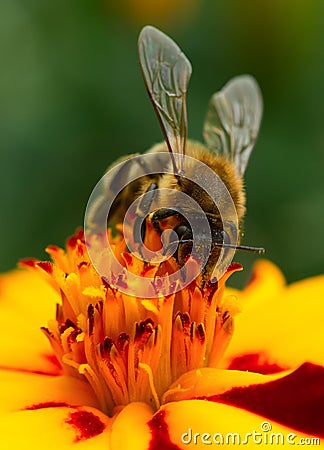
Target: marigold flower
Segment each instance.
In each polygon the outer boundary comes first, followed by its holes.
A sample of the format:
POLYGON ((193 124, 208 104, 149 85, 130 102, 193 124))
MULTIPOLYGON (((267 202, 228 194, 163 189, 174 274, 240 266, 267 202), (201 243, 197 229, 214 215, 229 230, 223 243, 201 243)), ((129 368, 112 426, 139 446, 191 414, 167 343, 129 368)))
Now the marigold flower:
POLYGON ((0 281, 1 332, 0 337, 1 375, 1 448, 70 448, 81 443, 84 448, 127 449, 155 449, 203 448, 207 445, 227 443, 222 441, 230 432, 233 445, 241 445, 248 433, 259 432, 263 440, 257 444, 251 439, 249 446, 267 444, 264 440, 270 433, 265 424, 284 437, 293 433, 296 446, 303 439, 324 438, 324 326, 324 276, 317 277, 287 286, 279 270, 266 260, 256 264, 253 279, 243 291, 225 288, 226 279, 242 266, 233 263, 216 285, 208 284, 202 289, 194 281, 186 288, 167 297, 158 294, 159 278, 175 269, 168 263, 146 266, 127 251, 122 237, 108 237, 124 268, 145 277, 156 277, 157 298, 135 298, 117 290, 98 275, 89 259, 81 230, 67 242, 66 250, 53 246, 47 248, 53 262, 23 261, 32 271, 22 270, 3 275, 0 281), (47 323, 42 329, 51 345, 49 349, 38 328, 47 323), (56 317, 48 322, 56 303, 56 317), (236 327, 233 335, 233 319, 235 315, 236 327))

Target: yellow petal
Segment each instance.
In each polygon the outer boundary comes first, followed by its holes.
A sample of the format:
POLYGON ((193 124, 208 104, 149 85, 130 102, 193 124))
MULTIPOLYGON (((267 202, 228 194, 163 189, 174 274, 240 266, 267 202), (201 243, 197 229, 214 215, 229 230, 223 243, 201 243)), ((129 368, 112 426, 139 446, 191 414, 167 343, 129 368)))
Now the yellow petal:
POLYGON ((225 404, 244 409, 263 416, 292 428, 297 428, 305 433, 312 433, 323 437, 324 397, 324 367, 306 363, 295 370, 284 372, 274 375, 263 375, 251 372, 247 372, 206 368, 189 372, 181 376, 170 388, 163 398, 164 403, 194 399, 201 399, 225 404))
POLYGON ((84 449, 109 450, 110 419, 98 410, 87 407, 72 408, 64 407, 55 407, 53 408, 45 408, 34 410, 15 411, 10 414, 0 415, 0 445, 2 449, 25 450, 25 449, 68 450, 75 448, 84 449))
POLYGON ((28 408, 37 407, 37 405, 46 404, 85 405, 95 407, 99 406, 91 388, 87 382, 72 377, 64 376, 52 376, 29 373, 6 371, 0 371, 0 413, 10 412, 28 408))
POLYGON ((18 270, 0 276, 0 363, 2 367, 17 368, 22 368, 26 370, 50 373, 58 373, 58 367, 53 356, 52 350, 40 330, 41 326, 47 325, 48 318, 53 316, 59 297, 55 290, 37 274, 27 270, 18 270))
POLYGON ((276 298, 277 294, 286 286, 286 282, 282 273, 278 267, 270 261, 261 259, 254 264, 252 276, 249 282, 242 292, 242 299, 244 304, 255 305, 259 303, 263 303, 264 299, 272 298, 276 298))
POLYGON ((111 438, 111 450, 139 450, 150 449, 149 445, 151 438, 150 429, 147 422, 151 419, 153 413, 151 408, 146 404, 137 402, 128 404, 116 417, 112 425, 111 438))
POLYGON ((214 396, 225 392, 235 387, 245 387, 269 382, 285 376, 290 372, 283 372, 273 375, 266 375, 250 372, 245 372, 233 370, 225 370, 210 368, 201 368, 203 369, 194 370, 186 373, 170 386, 169 390, 163 395, 163 403, 185 400, 202 397, 214 396))
MULTIPOLYGON (((263 262, 257 265, 254 280, 250 286, 237 295, 244 305, 242 313, 236 316, 234 334, 225 356, 222 366, 239 367, 231 365, 234 359, 246 355, 259 355, 259 363, 270 364, 275 364, 284 369, 294 368, 306 361, 324 365, 324 354, 323 350, 324 340, 324 276, 318 276, 294 283, 289 286, 284 285, 279 271, 270 263, 263 262)), ((241 366, 240 368, 253 370, 253 368, 241 366)))
MULTIPOLYGON (((263 417, 234 407, 202 400, 192 400, 172 403, 163 406, 159 412, 153 417, 152 438, 154 445, 151 450, 163 449, 163 442, 158 446, 157 436, 165 435, 165 442, 169 436, 170 442, 182 449, 194 448, 201 449, 217 446, 253 448, 273 448, 292 447, 288 440, 296 445, 302 445, 300 439, 307 439, 311 437, 292 429, 285 427, 273 421, 270 421, 263 417), (277 435, 272 437, 274 443, 270 445, 271 433, 277 435), (276 439, 279 439, 279 445, 276 445, 276 439), (231 440, 235 438, 234 444, 231 440), (284 445, 280 443, 283 439, 284 445)), ((323 448, 323 445, 309 445, 308 448, 323 448)))

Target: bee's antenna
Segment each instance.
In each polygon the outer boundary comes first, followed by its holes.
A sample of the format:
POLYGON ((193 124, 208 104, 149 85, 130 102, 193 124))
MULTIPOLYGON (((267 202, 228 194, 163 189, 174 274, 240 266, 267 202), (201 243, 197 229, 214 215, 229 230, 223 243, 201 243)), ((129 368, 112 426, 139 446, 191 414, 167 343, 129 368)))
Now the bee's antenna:
POLYGON ((253 247, 249 246, 239 245, 224 243, 213 243, 213 245, 220 247, 230 248, 234 248, 234 249, 247 251, 259 254, 264 254, 265 252, 265 248, 259 247, 253 247))
MULTIPOLYGON (((265 248, 261 247, 253 247, 249 246, 239 245, 224 243, 216 243, 214 242, 211 244, 217 247, 234 248, 232 249, 247 251, 259 254, 264 254, 265 252, 265 248)), ((176 243, 180 244, 185 243, 194 243, 193 239, 187 239, 183 240, 179 240, 170 242, 167 247, 166 252, 170 246, 176 243)))

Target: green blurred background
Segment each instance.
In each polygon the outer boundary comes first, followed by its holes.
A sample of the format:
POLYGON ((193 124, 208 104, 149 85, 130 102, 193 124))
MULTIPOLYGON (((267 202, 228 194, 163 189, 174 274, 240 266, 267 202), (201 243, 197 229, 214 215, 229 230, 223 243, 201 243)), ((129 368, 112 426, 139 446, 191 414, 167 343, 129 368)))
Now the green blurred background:
MULTIPOLYGON (((324 157, 324 2, 320 0, 172 0, 123 0, 119 1, 89 0, 59 0, 52 2, 37 0, 1 0, 0 5, 0 152, 1 184, 0 267, 2 271, 15 267, 17 259, 29 256, 46 258, 43 248, 48 244, 63 245, 67 237, 82 223, 86 203, 91 191, 107 166, 117 157, 128 153, 145 151, 154 143, 162 140, 161 132, 144 88, 137 61, 136 48, 137 36, 142 26, 149 23, 161 28, 178 42, 192 62, 193 72, 188 97, 189 137, 201 140, 202 125, 209 97, 235 75, 248 72, 256 77, 263 91, 265 107, 261 132, 246 174, 246 186, 248 199, 245 244, 266 246, 268 258, 279 264, 289 281, 320 273, 324 271, 324 183, 323 179, 324 157)), ((249 275, 251 265, 259 257, 240 253, 235 258, 246 266, 245 274, 236 276, 236 283, 240 286, 249 275)))

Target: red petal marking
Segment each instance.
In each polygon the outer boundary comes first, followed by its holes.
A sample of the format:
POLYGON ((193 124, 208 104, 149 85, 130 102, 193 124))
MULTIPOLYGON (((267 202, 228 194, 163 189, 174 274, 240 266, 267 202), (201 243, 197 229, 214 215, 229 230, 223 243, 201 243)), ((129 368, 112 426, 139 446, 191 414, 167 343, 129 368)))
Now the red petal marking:
POLYGON ((84 267, 90 267, 90 263, 85 261, 82 261, 82 262, 78 264, 78 269, 80 269, 84 267))
POLYGON ((39 261, 35 259, 31 258, 27 258, 29 259, 23 259, 19 261, 19 266, 21 267, 25 267, 36 268, 38 267, 42 269, 46 272, 51 275, 53 271, 53 265, 51 262, 47 261, 39 261))
POLYGON ((30 267, 35 268, 37 261, 38 260, 30 258, 26 258, 19 261, 19 266, 22 267, 30 267))
POLYGON ((154 331, 154 322, 149 318, 139 323, 136 323, 135 336, 135 342, 144 344, 147 342, 154 331))
POLYGON ((79 255, 83 255, 84 253, 84 249, 83 245, 85 244, 84 238, 84 234, 82 229, 78 229, 80 230, 77 230, 76 234, 70 237, 67 242, 67 247, 73 249, 77 248, 79 255))
POLYGON ((39 267, 49 274, 52 274, 53 272, 53 265, 52 263, 48 261, 43 261, 45 262, 38 262, 37 265, 39 267))
POLYGON ((54 376, 58 376, 62 375, 62 370, 56 370, 56 369, 50 372, 48 371, 39 370, 35 369, 30 369, 18 367, 6 366, 0 365, 0 370, 13 372, 22 373, 32 374, 48 376, 52 377, 54 376))
POLYGON ((262 354, 247 354, 235 358, 232 360, 228 368, 230 370, 234 370, 247 371, 254 372, 262 374, 272 374, 280 372, 288 369, 275 364, 270 364, 262 361, 266 361, 265 357, 263 358, 262 354))
POLYGON ((283 378, 263 384, 244 387, 236 387, 225 393, 208 397, 203 397, 203 399, 227 404, 243 408, 308 434, 324 437, 324 367, 309 363, 305 363, 292 373, 283 378))
POLYGON ((89 330, 89 336, 92 336, 93 332, 94 324, 94 307, 91 303, 88 307, 88 312, 89 330))
POLYGON ((163 410, 156 413, 148 423, 150 428, 152 437, 150 443, 149 450, 180 450, 180 447, 172 443, 170 439, 168 430, 168 426, 165 420, 166 412, 163 410))
POLYGON ((64 402, 42 402, 44 403, 40 403, 25 407, 24 410, 35 410, 48 408, 61 407, 66 407, 70 406, 66 403, 64 402))
POLYGON ((82 228, 79 228, 74 235, 73 235, 68 239, 67 244, 68 245, 72 247, 75 247, 77 244, 79 239, 83 244, 84 242, 84 233, 82 228))
MULTIPOLYGON (((199 324, 197 327, 196 336, 198 337, 200 344, 204 344, 206 336, 205 337, 205 332, 202 324, 199 324)), ((192 331, 191 334, 193 334, 192 331)))
POLYGON ((76 441, 88 439, 100 434, 105 430, 105 424, 101 421, 99 417, 95 415, 91 412, 85 411, 77 411, 72 413, 71 413, 69 417, 66 422, 71 425, 75 428, 77 432, 76 441))
POLYGON ((234 271, 239 271, 243 270, 243 266, 240 263, 235 262, 231 263, 226 269, 226 272, 224 273, 230 273, 234 271))
POLYGON ((122 255, 127 265, 127 267, 132 267, 133 265, 133 258, 131 254, 127 252, 124 252, 123 255, 122 255))
POLYGON ((50 252, 55 252, 55 253, 61 250, 60 247, 59 247, 55 245, 50 245, 48 246, 47 246, 46 250, 48 250, 50 252))
POLYGON ((190 333, 190 327, 191 323, 189 314, 186 312, 184 313, 179 313, 176 315, 180 318, 182 325, 184 333, 186 333, 188 336, 190 333))
POLYGON ((158 267, 150 264, 147 264, 143 269, 141 273, 141 276, 145 277, 148 273, 150 277, 150 272, 155 271, 153 270, 157 271, 158 269, 158 267))

